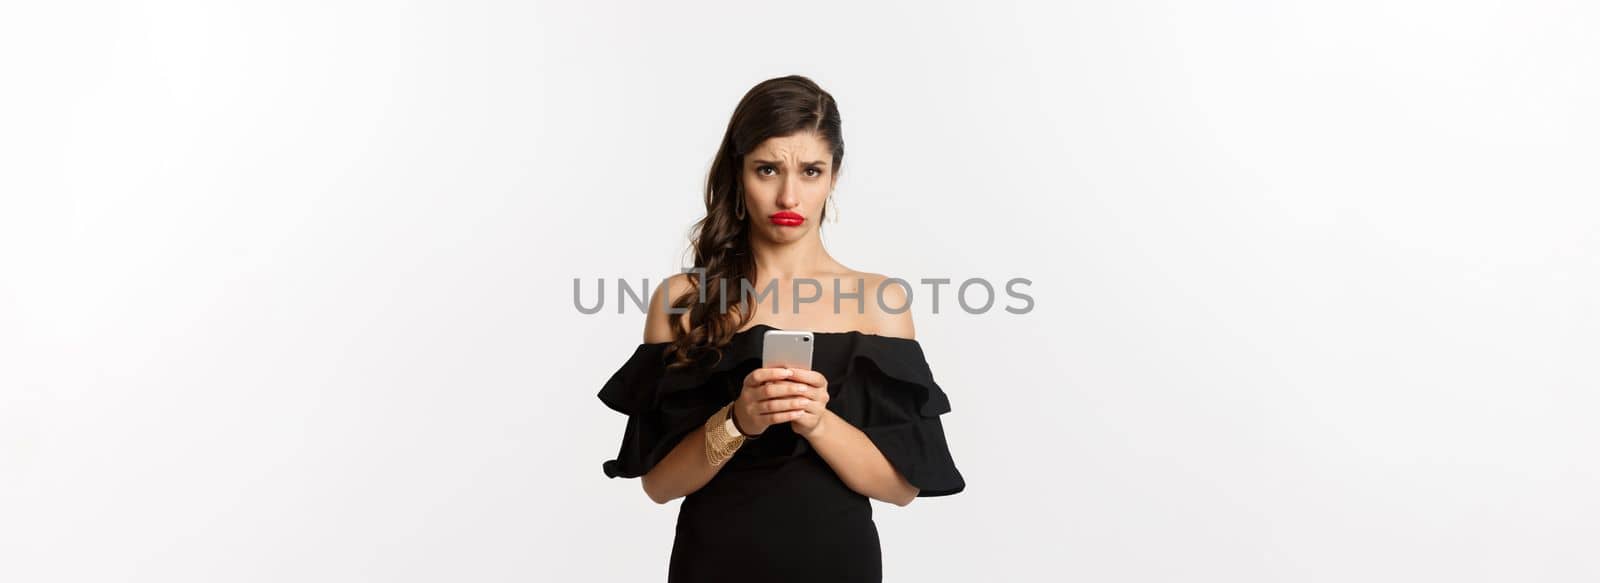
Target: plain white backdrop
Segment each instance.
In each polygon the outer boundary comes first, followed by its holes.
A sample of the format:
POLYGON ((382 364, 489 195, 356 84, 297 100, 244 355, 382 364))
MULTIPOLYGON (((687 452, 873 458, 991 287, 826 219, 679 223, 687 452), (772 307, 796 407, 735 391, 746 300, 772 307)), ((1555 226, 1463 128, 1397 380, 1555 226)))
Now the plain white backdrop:
POLYGON ((967 315, 945 296, 939 315, 917 297, 917 334, 953 407, 944 424, 968 491, 899 508, 875 503, 888 581, 1592 581, 1600 579, 1600 428, 1600 236, 1598 10, 1586 2, 1427 2, 717 3, 340 2, 11 3, 0 9, 0 577, 3 581, 650 581, 664 578, 678 503, 653 505, 634 480, 604 478, 625 422, 594 395, 641 339, 641 313, 580 315, 572 303, 572 279, 660 279, 682 267, 688 226, 699 217, 704 176, 735 102, 761 79, 806 74, 839 99, 847 149, 826 244, 847 266, 907 278, 1031 278, 1032 313, 967 315))

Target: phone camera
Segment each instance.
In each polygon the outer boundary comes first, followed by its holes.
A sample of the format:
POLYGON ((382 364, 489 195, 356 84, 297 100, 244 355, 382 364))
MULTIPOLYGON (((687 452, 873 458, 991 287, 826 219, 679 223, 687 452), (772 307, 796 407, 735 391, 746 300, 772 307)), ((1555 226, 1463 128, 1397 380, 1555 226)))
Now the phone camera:
POLYGON ((809 342, 811 338, 807 337, 802 337, 802 342, 809 342))

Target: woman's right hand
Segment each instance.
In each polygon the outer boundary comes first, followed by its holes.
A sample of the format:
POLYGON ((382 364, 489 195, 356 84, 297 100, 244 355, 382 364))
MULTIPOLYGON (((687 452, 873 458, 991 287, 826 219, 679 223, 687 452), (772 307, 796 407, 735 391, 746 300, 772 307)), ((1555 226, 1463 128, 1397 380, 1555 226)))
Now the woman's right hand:
POLYGON ((791 421, 804 413, 803 407, 808 399, 802 395, 809 385, 787 380, 793 376, 793 371, 787 368, 758 368, 746 376, 739 396, 733 404, 732 411, 738 428, 749 435, 760 435, 771 425, 791 421))

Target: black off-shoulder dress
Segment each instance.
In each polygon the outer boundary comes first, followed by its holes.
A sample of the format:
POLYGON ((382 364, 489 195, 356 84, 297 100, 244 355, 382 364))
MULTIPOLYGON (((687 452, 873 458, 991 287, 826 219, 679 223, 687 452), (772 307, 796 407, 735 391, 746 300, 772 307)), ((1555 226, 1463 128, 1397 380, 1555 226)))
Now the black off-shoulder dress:
MULTIPOLYGON (((686 497, 680 507, 668 573, 668 582, 781 581, 882 581, 881 549, 868 498, 849 489, 804 438, 793 432, 789 423, 779 423, 745 443, 706 485, 686 497)), ((829 409, 865 433, 891 464, 925 497, 957 494, 966 486, 950 455, 939 416, 952 410, 947 396, 935 382, 917 340, 855 332, 817 332, 812 365, 828 379, 829 409)), ((644 343, 609 379, 597 395, 611 409, 629 415, 618 456, 602 465, 606 476, 631 478, 643 475, 721 407, 737 398, 744 376, 760 366, 762 335, 773 326, 759 324, 735 334, 717 364, 691 369, 666 369, 666 343, 644 343)))

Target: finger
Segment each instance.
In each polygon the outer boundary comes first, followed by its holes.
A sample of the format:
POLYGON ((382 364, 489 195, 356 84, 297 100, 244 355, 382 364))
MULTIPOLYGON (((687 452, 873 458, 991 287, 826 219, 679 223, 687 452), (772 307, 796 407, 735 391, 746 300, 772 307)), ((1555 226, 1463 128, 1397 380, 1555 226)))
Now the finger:
POLYGON ((791 421, 806 414, 804 410, 792 410, 761 414, 768 425, 791 421))
POLYGON ((806 399, 804 405, 800 408, 810 414, 820 415, 826 408, 826 402, 810 399, 806 399))
POLYGON ((803 384, 789 381, 773 381, 764 385, 759 393, 760 398, 764 399, 781 398, 790 397, 802 394, 811 387, 803 384))
POLYGON ((802 383, 814 387, 825 387, 827 383, 826 377, 818 371, 802 369, 795 369, 789 380, 802 383))
POLYGON ((765 413, 781 412, 800 409, 806 406, 810 399, 798 398, 800 399, 773 399, 760 402, 757 406, 759 410, 765 413))
POLYGON ((771 381, 789 378, 793 373, 791 369, 781 368, 763 368, 754 370, 746 379, 746 387, 758 387, 763 384, 771 381))
POLYGON ((781 395, 777 398, 782 398, 790 396, 800 396, 818 402, 826 403, 829 398, 829 391, 824 387, 816 387, 790 381, 784 381, 795 388, 794 392, 781 395))

